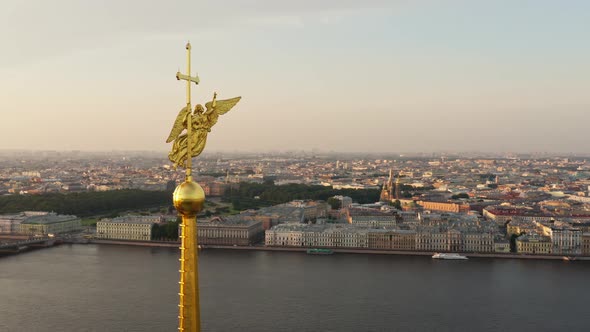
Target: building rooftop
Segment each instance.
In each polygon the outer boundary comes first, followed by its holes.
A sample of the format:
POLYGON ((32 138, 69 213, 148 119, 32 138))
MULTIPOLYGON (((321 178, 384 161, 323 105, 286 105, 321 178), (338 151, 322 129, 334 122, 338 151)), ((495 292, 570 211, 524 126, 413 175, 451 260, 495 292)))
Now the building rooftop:
POLYGON ((527 235, 522 235, 517 238, 516 241, 523 242, 551 242, 551 238, 547 236, 542 236, 535 234, 525 234, 527 235))
POLYGON ((152 224, 161 222, 162 218, 161 216, 133 216, 129 215, 131 216, 123 216, 110 219, 110 218, 103 219, 98 222, 117 223, 140 224, 152 224))
POLYGON ((74 220, 78 219, 78 217, 71 215, 58 215, 54 213, 48 213, 44 215, 38 215, 27 217, 21 224, 50 224, 57 223, 74 220))
POLYGON ((198 226, 208 226, 229 227, 248 227, 262 222, 256 220, 250 219, 246 219, 242 218, 238 215, 234 216, 215 217, 207 221, 197 221, 198 226))

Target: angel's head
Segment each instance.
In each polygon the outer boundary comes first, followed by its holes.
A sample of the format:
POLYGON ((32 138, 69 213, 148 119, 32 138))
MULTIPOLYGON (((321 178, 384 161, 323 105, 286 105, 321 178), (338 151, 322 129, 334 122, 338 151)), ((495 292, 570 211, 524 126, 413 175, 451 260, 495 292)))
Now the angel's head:
POLYGON ((201 104, 197 104, 195 108, 195 114, 198 115, 199 115, 204 113, 204 109, 202 105, 201 104))

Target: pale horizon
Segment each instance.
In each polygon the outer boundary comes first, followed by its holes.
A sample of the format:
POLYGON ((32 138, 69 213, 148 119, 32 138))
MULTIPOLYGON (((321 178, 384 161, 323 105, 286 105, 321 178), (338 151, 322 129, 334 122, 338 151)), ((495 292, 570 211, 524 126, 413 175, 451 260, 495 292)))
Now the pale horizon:
POLYGON ((205 104, 216 90, 220 99, 243 96, 234 110, 220 117, 209 136, 206 152, 308 151, 384 153, 403 152, 566 153, 589 154, 587 127, 590 122, 590 46, 587 42, 590 29, 590 3, 579 1, 494 1, 321 1, 303 1, 281 4, 274 1, 216 1, 167 3, 144 1, 87 3, 65 1, 7 1, 0 16, 3 51, 0 55, 0 150, 167 151, 171 148, 165 141, 175 117, 185 101, 185 86, 174 77, 178 69, 185 73, 185 43, 190 40, 193 47, 193 73, 198 72, 202 84, 193 87, 193 103, 205 104))

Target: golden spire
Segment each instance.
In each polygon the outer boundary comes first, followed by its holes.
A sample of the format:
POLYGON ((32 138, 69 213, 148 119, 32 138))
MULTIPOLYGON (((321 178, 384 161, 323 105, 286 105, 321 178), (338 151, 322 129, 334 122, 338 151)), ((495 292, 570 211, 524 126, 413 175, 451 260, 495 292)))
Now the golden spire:
POLYGON ((205 199, 205 195, 201 186, 192 180, 192 158, 198 156, 204 149, 208 133, 217 122, 219 116, 229 112, 237 103, 241 97, 237 97, 226 100, 217 100, 217 94, 215 93, 212 101, 205 104, 206 113, 201 105, 197 105, 193 114, 191 99, 191 83, 199 84, 198 76, 191 77, 191 45, 187 42, 187 74, 176 72, 176 78, 187 82, 186 106, 180 111, 168 138, 167 142, 174 142, 168 158, 177 166, 185 167, 186 176, 185 181, 176 188, 173 195, 173 204, 182 217, 179 237, 181 241, 180 251, 179 312, 179 331, 200 332, 200 312, 198 278, 198 244, 196 216, 202 209, 205 199), (186 129, 186 134, 181 133, 186 129))
MULTIPOLYGON (((204 191, 198 183, 192 181, 191 171, 192 167, 190 151, 192 142, 187 138, 186 176, 185 181, 177 187, 173 195, 173 202, 175 207, 182 216, 181 231, 179 235, 181 242, 180 251, 181 255, 180 260, 179 303, 179 325, 178 330, 182 332, 200 332, 200 311, 198 277, 198 263, 196 214, 201 211, 205 200, 204 191)), ((179 114, 180 122, 186 121, 187 137, 191 138, 192 125, 191 82, 198 84, 199 80, 197 76, 191 78, 191 46, 188 42, 186 46, 187 54, 187 76, 177 72, 176 79, 187 81, 187 89, 186 108, 179 114)))

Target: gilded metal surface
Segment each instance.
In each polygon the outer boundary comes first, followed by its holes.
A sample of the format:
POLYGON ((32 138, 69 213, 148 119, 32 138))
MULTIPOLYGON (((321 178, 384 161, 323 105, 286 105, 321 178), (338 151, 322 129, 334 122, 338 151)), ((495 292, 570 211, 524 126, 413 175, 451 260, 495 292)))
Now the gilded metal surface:
POLYGON ((199 84, 198 76, 191 77, 191 46, 189 42, 186 46, 187 54, 187 75, 177 72, 176 78, 187 82, 187 94, 186 105, 179 113, 166 143, 174 142, 169 157, 176 167, 180 166, 185 168, 186 180, 177 187, 173 195, 173 202, 175 207, 182 216, 182 221, 179 237, 181 241, 180 251, 179 312, 179 331, 187 331, 196 332, 200 331, 200 316, 198 274, 198 252, 196 214, 202 210, 206 195, 200 185, 192 181, 192 158, 200 155, 206 144, 207 135, 216 123, 219 116, 228 112, 239 101, 241 97, 217 101, 215 92, 212 101, 205 104, 206 112, 201 105, 197 105, 193 114, 191 102, 191 83, 199 84))
POLYGON ((173 197, 173 203, 175 207, 181 215, 194 216, 201 211, 205 200, 205 194, 202 188, 198 183, 194 182, 190 182, 186 181, 179 185, 174 192, 173 197))
POLYGON ((173 162, 175 167, 185 167, 188 180, 191 176, 191 166, 192 158, 201 154, 206 144, 207 135, 211 129, 217 122, 219 116, 228 112, 231 108, 237 104, 241 97, 217 101, 215 92, 211 102, 206 103, 206 112, 200 104, 196 106, 194 112, 192 111, 190 86, 192 81, 197 85, 200 81, 198 76, 190 77, 191 69, 190 58, 191 46, 189 42, 186 46, 187 52, 187 75, 177 72, 176 79, 187 81, 187 100, 186 105, 178 114, 172 129, 166 141, 167 143, 174 142, 171 152, 169 154, 169 159, 173 162), (185 130, 186 134, 180 134, 185 130))
POLYGON ((180 250, 181 254, 180 260, 179 303, 179 331, 187 331, 196 332, 200 331, 200 312, 198 278, 198 247, 196 223, 196 214, 201 211, 205 200, 205 195, 203 190, 199 184, 191 181, 185 181, 177 187, 173 195, 173 204, 182 216, 182 222, 180 226, 181 231, 179 235, 181 242, 180 250))
MULTIPOLYGON (((198 274, 198 264, 196 215, 202 208, 205 198, 203 189, 196 183, 192 182, 191 169, 191 157, 186 162, 186 181, 178 186, 173 195, 173 202, 178 211, 182 216, 182 220, 179 237, 181 241, 180 254, 179 307, 179 323, 178 330, 182 332, 186 331, 195 332, 200 332, 200 316, 198 274)), ((198 84, 198 77, 190 77, 191 67, 191 45, 187 42, 187 69, 188 75, 176 74, 177 80, 187 80, 187 94, 186 105, 184 109, 185 113, 183 120, 187 123, 192 123, 191 104, 191 82, 198 84)), ((191 136, 191 126, 187 126, 187 136, 191 136)), ((191 149, 190 142, 187 142, 187 149, 191 149)))
POLYGON ((169 154, 169 159, 173 162, 175 166, 185 167, 188 160, 201 154, 206 144, 208 134, 213 126, 217 123, 219 116, 229 112, 239 101, 242 97, 237 97, 225 100, 216 100, 216 94, 214 94, 213 100, 205 104, 206 112, 200 104, 196 106, 193 114, 185 107, 179 113, 167 140, 168 143, 174 141, 172 150, 169 154), (192 118, 192 126, 187 126, 188 118, 192 118), (181 134, 186 128, 187 134, 181 134), (190 137, 190 147, 187 147, 189 141, 188 137, 190 137), (189 158, 188 151, 191 151, 189 158), (189 129, 192 133, 188 133, 189 129))

